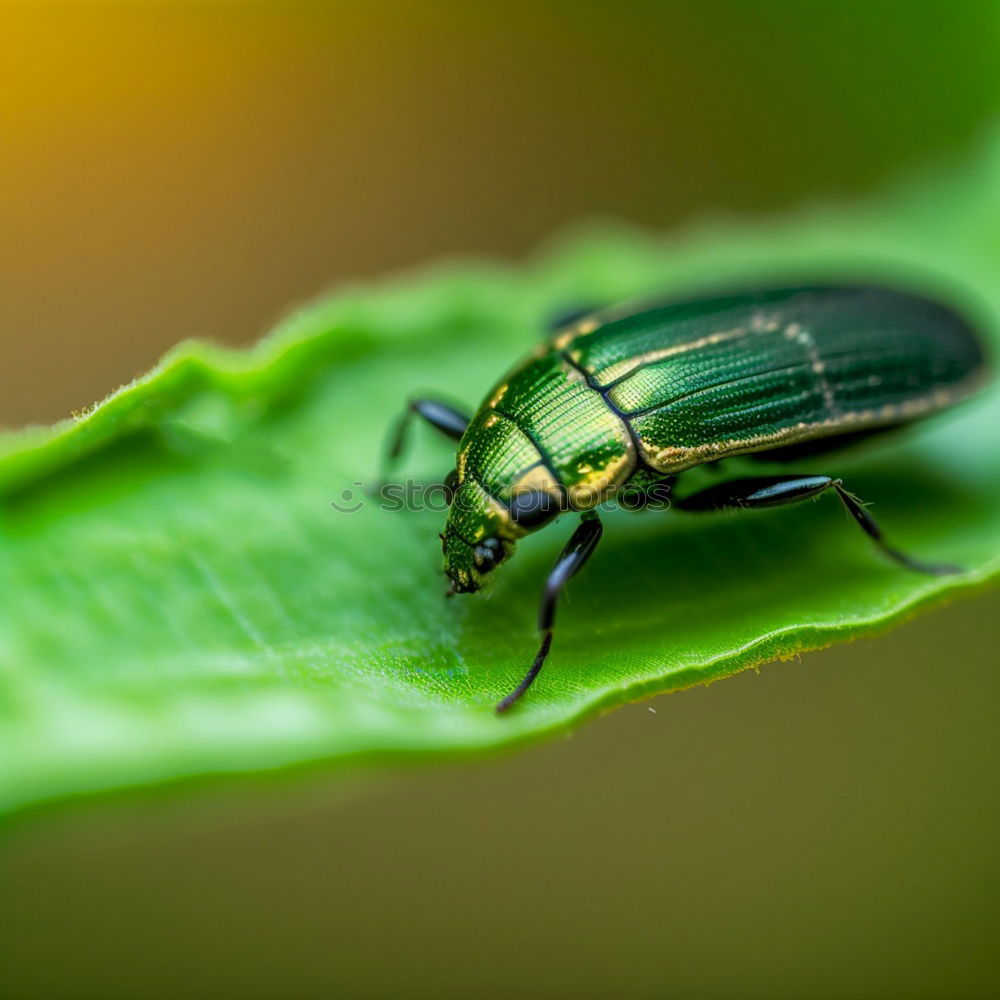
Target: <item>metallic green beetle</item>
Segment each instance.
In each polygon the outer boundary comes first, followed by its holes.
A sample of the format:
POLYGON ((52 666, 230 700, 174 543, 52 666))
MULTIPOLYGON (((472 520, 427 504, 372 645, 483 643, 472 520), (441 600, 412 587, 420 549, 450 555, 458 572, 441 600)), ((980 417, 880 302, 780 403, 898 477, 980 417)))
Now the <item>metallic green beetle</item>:
MULTIPOLYGON (((540 608, 541 647, 522 682, 496 708, 504 712, 528 689, 548 655, 558 593, 594 550, 603 530, 596 509, 628 488, 633 508, 664 497, 684 470, 731 456, 758 455, 770 461, 815 456, 859 438, 938 412, 970 395, 987 377, 983 351, 968 321, 944 305, 903 292, 873 287, 796 287, 594 311, 562 323, 549 341, 505 377, 471 419, 446 404, 426 399, 413 400, 398 426, 388 460, 399 456, 408 419, 416 414, 459 443, 456 470, 449 476, 450 510, 442 541, 451 594, 478 591, 485 576, 513 554, 517 540, 551 522, 562 511, 580 512, 582 519, 547 579, 540 608)), ((954 567, 922 564, 887 544, 870 514, 837 477, 799 474, 733 480, 671 502, 673 508, 688 511, 776 506, 801 501, 832 489, 859 525, 889 557, 911 569, 931 573, 953 572, 954 567)))

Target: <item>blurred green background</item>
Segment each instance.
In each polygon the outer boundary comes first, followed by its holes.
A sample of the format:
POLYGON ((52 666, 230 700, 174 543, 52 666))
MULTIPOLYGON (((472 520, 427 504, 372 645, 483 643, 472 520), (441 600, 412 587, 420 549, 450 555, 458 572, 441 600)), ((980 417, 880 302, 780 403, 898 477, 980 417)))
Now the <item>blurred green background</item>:
MULTIPOLYGON (((10 996, 657 995, 688 997, 990 997, 1000 992, 995 940, 1000 907, 996 642, 1000 640, 997 597, 989 595, 930 614, 892 634, 618 712, 566 740, 498 760, 332 780, 321 775, 127 798, 19 818, 0 839, 0 990, 10 996)), ((186 335, 248 343, 290 306, 336 283, 447 256, 477 253, 519 258, 567 223, 597 214, 662 229, 697 215, 775 211, 806 201, 866 197, 901 172, 968 156, 1000 106, 1000 5, 989 3, 452 3, 232 3, 7 3, 0 13, 0 276, 2 295, 0 426, 52 420, 94 401, 186 335)))

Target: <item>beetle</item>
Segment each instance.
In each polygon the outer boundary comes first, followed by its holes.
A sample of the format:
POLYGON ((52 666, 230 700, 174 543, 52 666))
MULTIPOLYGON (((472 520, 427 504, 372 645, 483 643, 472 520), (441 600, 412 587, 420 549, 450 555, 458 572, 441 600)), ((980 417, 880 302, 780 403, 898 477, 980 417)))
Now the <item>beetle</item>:
MULTIPOLYGON (((818 285, 741 291, 701 298, 585 311, 556 325, 549 339, 500 381, 471 418, 445 402, 426 398, 411 400, 389 441, 387 468, 400 457, 408 424, 418 417, 458 443, 456 466, 448 478, 449 512, 441 538, 450 593, 473 593, 514 552, 517 540, 550 524, 561 512, 577 512, 581 519, 545 581, 539 611, 540 647, 522 682, 495 707, 504 713, 528 690, 549 654, 559 593, 592 555, 603 531, 597 508, 628 489, 634 509, 673 491, 679 475, 696 466, 740 455, 778 462, 811 458, 943 410, 971 395, 986 379, 985 353, 969 320, 948 306, 908 292, 884 287, 818 285)), ((921 562, 889 544, 864 504, 835 475, 793 474, 733 479, 671 501, 672 509, 694 512, 775 507, 833 493, 882 553, 907 569, 932 574, 955 572, 955 567, 921 562)))

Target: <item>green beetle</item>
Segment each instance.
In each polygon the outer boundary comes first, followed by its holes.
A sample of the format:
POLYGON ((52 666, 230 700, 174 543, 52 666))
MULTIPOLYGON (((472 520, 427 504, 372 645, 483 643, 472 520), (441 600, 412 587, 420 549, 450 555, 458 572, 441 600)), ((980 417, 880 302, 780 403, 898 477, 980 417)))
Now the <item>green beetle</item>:
MULTIPOLYGON (((662 502, 682 472, 695 466, 742 454, 782 461, 810 457, 942 410, 969 396, 987 377, 983 350, 968 320, 942 304, 904 292, 874 287, 796 287, 744 292, 695 300, 613 308, 580 314, 559 325, 550 339, 500 381, 472 418, 429 398, 411 401, 388 449, 390 463, 400 455, 409 418, 417 415, 459 443, 456 468, 449 477, 450 509, 442 540, 450 593, 472 593, 513 553, 518 539, 548 524, 561 512, 579 512, 581 520, 545 582, 539 617, 542 644, 522 683, 496 706, 504 712, 528 689, 548 655, 559 592, 591 555, 603 531, 596 508, 628 490, 631 508, 662 502)), ((889 545, 862 503, 834 476, 797 474, 739 479, 714 486, 669 504, 682 511, 768 507, 798 502, 831 490, 886 555, 910 569, 935 574, 955 571, 954 567, 921 563, 889 545)))

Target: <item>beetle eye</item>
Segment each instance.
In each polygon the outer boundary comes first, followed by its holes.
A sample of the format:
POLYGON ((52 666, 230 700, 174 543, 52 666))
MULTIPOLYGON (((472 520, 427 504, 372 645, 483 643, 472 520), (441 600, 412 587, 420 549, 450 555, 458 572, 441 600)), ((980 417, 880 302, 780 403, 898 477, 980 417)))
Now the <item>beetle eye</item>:
POLYGON ((529 530, 539 527, 555 516, 559 511, 559 505, 556 499, 548 492, 539 490, 520 490, 512 496, 509 507, 510 516, 513 522, 522 528, 529 530))
POLYGON ((489 573, 502 559, 502 546, 498 538, 488 537, 474 547, 473 560, 478 571, 482 574, 489 573))
POLYGON ((454 498, 455 491, 458 485, 458 474, 456 469, 452 469, 445 478, 443 485, 449 506, 454 498))

